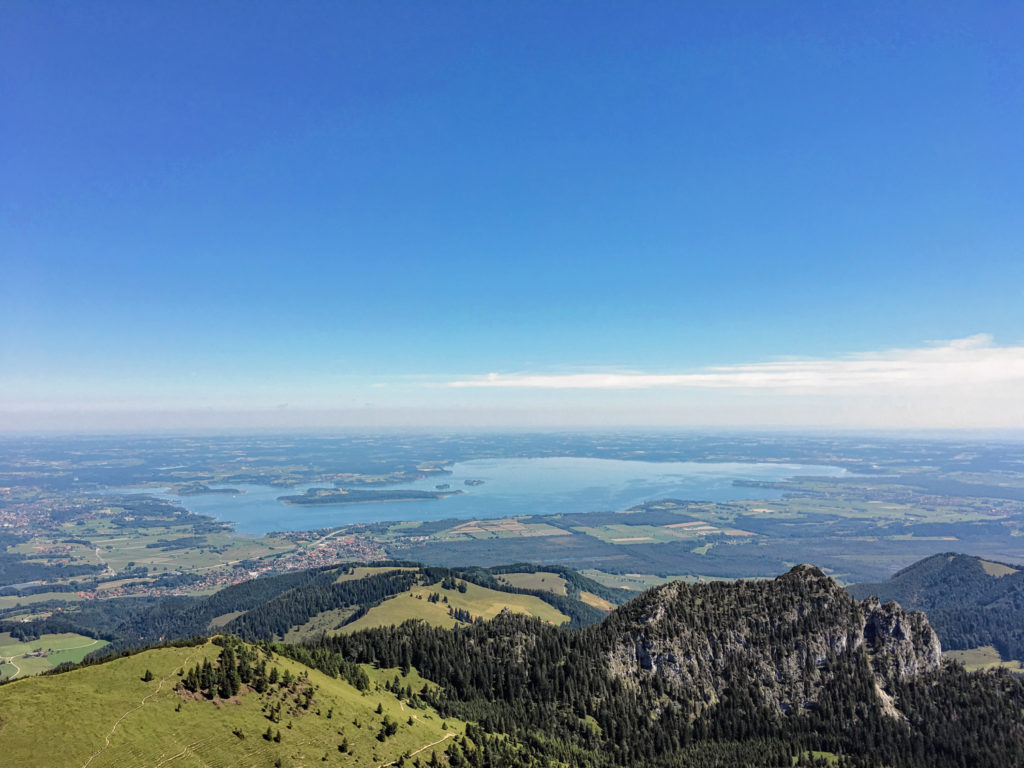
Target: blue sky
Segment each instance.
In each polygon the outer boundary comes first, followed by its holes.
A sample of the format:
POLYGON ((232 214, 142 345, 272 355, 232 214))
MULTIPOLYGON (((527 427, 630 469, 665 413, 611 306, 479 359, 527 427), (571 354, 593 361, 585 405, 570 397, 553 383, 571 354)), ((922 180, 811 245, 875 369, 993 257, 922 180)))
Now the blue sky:
POLYGON ((0 32, 0 412, 10 428, 145 428, 166 426, 645 425, 1024 426, 1024 214, 1024 7, 1010 3, 78 3, 8 2, 0 32), (784 380, 678 378, 782 363, 798 365, 784 380), (890 365, 882 379, 861 376, 849 366, 860 359, 890 365), (632 379, 564 378, 576 375, 630 375, 632 379))

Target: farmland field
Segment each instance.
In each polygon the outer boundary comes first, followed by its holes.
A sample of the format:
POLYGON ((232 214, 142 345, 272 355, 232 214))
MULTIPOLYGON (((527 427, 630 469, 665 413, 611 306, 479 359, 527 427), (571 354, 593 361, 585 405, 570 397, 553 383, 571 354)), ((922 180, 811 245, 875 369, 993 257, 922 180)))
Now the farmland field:
POLYGON ((0 679, 10 679, 38 674, 66 662, 79 662, 86 655, 107 645, 107 641, 94 639, 76 633, 45 634, 36 640, 24 642, 11 637, 10 633, 1 633, 0 638, 0 659, 4 662, 0 667, 0 679))

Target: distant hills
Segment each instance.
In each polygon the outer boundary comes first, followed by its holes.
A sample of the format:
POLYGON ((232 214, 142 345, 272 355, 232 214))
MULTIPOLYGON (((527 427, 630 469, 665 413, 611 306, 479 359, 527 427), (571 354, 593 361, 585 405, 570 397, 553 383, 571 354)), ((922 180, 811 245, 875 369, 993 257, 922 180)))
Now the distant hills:
POLYGON ((847 588, 859 600, 874 594, 884 601, 895 601, 905 608, 925 611, 945 650, 969 649, 981 646, 993 646, 1004 659, 1024 660, 1024 568, 964 554, 942 553, 922 560, 900 571, 885 582, 856 584, 847 588))
POLYGON ((28 623, 12 620, 0 623, 0 632, 7 631, 17 640, 29 640, 47 633, 75 632, 110 642, 114 651, 218 632, 230 633, 248 641, 307 640, 325 634, 395 624, 414 618, 445 628, 491 618, 505 610, 532 616, 553 624, 580 627, 602 620, 613 607, 632 593, 610 589, 568 568, 522 564, 492 568, 434 568, 408 562, 384 562, 367 565, 334 566, 245 581, 205 597, 152 600, 130 598, 90 601, 72 606, 45 619, 28 623))

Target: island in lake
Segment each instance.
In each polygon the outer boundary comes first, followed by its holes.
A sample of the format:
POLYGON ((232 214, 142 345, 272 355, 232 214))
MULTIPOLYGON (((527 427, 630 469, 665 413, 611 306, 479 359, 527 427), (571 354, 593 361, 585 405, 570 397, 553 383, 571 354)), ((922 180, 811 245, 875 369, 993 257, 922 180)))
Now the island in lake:
POLYGON ((279 501, 285 504, 304 506, 336 505, 383 502, 431 500, 462 493, 460 490, 452 491, 380 490, 312 488, 301 494, 277 497, 279 501))
POLYGON ((168 493, 179 496, 194 496, 212 494, 237 495, 244 493, 244 491, 234 488, 212 488, 205 483, 197 482, 192 482, 175 485, 168 489, 168 493))

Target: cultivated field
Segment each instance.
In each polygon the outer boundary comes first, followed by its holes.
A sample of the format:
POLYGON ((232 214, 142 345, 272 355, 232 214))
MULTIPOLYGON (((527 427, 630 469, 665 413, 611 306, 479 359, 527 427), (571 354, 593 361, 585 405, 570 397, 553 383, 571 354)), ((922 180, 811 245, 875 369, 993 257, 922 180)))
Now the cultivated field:
POLYGON ((80 602, 83 598, 74 592, 43 592, 30 595, 18 596, 13 595, 9 596, 0 596, 0 610, 14 609, 20 607, 26 607, 38 603, 51 601, 72 602, 80 602))
POLYGON ((25 642, 12 638, 9 633, 0 633, 0 679, 9 679, 40 674, 66 662, 80 662, 86 655, 107 645, 106 641, 98 640, 74 633, 44 634, 37 640, 25 642))

